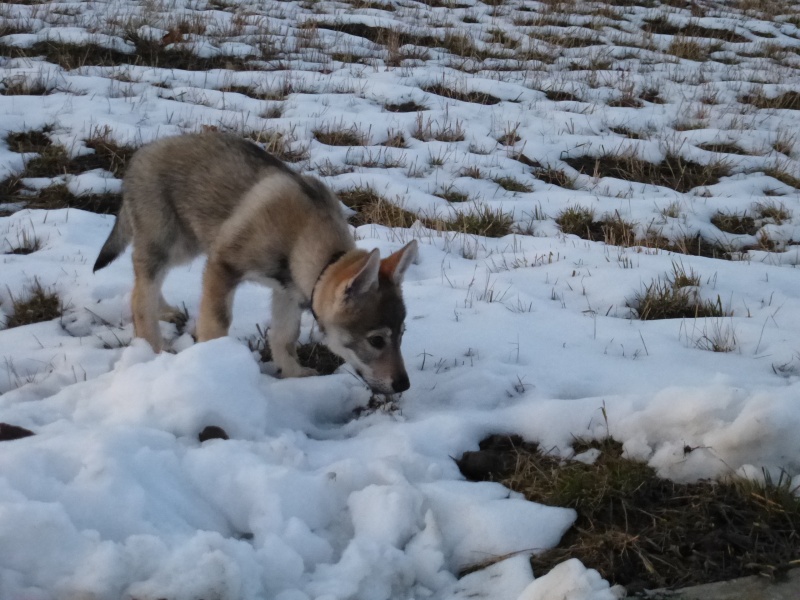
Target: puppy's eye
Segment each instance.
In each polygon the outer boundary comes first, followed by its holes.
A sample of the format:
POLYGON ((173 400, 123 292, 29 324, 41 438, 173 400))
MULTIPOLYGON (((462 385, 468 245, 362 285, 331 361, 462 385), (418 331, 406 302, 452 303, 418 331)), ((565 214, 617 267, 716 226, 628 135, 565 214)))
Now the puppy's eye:
POLYGON ((368 339, 369 344, 374 348, 379 350, 384 348, 386 344, 385 338, 382 336, 377 335, 373 336, 370 336, 368 339))

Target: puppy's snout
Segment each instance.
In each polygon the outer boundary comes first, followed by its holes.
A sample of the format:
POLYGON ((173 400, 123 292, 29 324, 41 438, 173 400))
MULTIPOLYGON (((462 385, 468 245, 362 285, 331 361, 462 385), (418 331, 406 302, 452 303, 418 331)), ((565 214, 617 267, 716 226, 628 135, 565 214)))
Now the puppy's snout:
POLYGON ((410 382, 407 374, 404 372, 395 378, 392 383, 392 388, 395 393, 399 393, 408 390, 410 387, 410 382))

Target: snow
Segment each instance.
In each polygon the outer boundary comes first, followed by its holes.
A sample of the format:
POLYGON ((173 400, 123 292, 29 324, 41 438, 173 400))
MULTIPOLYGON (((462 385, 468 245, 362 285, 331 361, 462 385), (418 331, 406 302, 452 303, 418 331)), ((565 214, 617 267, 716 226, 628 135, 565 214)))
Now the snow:
POLYGON ((557 598, 565 600, 614 600, 623 597, 619 589, 610 588, 607 582, 602 579, 597 571, 585 567, 576 559, 570 559, 553 568, 550 572, 529 584, 519 597, 519 600, 547 600, 557 598))
MULTIPOLYGON (((573 510, 531 503, 497 483, 465 482, 453 460, 492 433, 515 433, 558 455, 571 456, 573 438, 615 437, 629 456, 646 461, 662 476, 685 482, 735 473, 755 478, 785 470, 800 486, 800 291, 797 217, 765 226, 777 251, 747 250, 758 238, 723 233, 709 223, 716 210, 749 211, 757 202, 779 202, 797 213, 799 192, 764 172, 797 161, 770 149, 777 138, 800 135, 794 111, 743 109, 737 99, 761 81, 769 98, 798 86, 791 60, 765 68, 757 56, 743 61, 732 78, 730 65, 661 60, 671 36, 653 35, 653 48, 623 60, 627 46, 614 49, 638 90, 658 82, 664 102, 637 109, 605 106, 628 85, 612 70, 592 83, 590 72, 566 67, 590 60, 592 53, 562 47, 551 65, 525 70, 458 69, 440 48, 390 69, 366 39, 324 29, 314 30, 326 51, 367 57, 361 65, 320 58, 321 49, 293 25, 315 15, 299 3, 215 2, 207 12, 180 0, 166 13, 127 1, 53 4, 48 10, 9 4, 7 19, 22 31, 3 37, 5 45, 30 46, 43 40, 88 42, 131 53, 115 9, 143 39, 160 40, 184 17, 206 19, 206 29, 179 43, 204 57, 254 55, 267 43, 281 45, 288 59, 262 58, 259 70, 201 72, 136 65, 61 67, 41 59, 0 58, 0 82, 41 84, 47 95, 0 95, 0 131, 41 130, 74 155, 89 153, 85 140, 105 131, 116 144, 138 146, 156 138, 210 127, 268 139, 275 131, 310 157, 295 167, 321 176, 337 191, 368 186, 410 210, 440 215, 489 207, 510 212, 521 231, 498 239, 431 231, 420 222, 406 230, 367 224, 353 231, 360 246, 389 254, 413 237, 420 241, 419 260, 407 270, 403 287, 408 314, 403 351, 413 387, 396 400, 399 411, 360 412, 371 394, 347 367, 325 377, 278 380, 246 345, 268 326, 270 292, 252 284, 237 290, 231 337, 199 345, 166 322, 161 325, 174 353, 158 354, 132 335, 130 304, 132 273, 129 253, 95 275, 91 268, 114 218, 73 209, 45 211, 0 204, 0 244, 5 252, 29 237, 42 242, 36 253, 0 255, 0 324, 33 282, 58 292, 65 309, 61 319, 0 331, 0 421, 28 428, 35 436, 0 444, 0 598, 13 600, 108 599, 232 600, 387 599, 612 600, 622 593, 577 560, 567 560, 546 574, 532 573, 527 556, 555 546, 575 519, 573 510), (715 157, 696 145, 734 142, 749 152, 721 182, 682 194, 668 188, 577 173, 561 161, 566 156, 594 156, 628 148, 653 161, 672 151, 705 164, 715 157), (627 219, 671 239, 702 233, 741 249, 740 261, 723 261, 640 248, 620 248, 561 234, 552 219, 563 207, 580 205, 627 219), (647 284, 672 272, 675 263, 699 275, 698 295, 732 311, 731 317, 646 321, 631 318, 633 297, 647 284), (496 139, 512 129, 521 139, 512 150, 577 177, 572 191, 542 182, 496 139), (381 105, 412 100, 429 108, 419 115, 436 131, 461 124, 466 139, 454 142, 416 139, 417 113, 388 113, 381 105), (320 144, 313 131, 340 125, 364 133, 370 147, 351 149, 320 144), (449 100, 421 88, 441 83, 503 99, 492 106, 449 100), (532 186, 532 192, 507 192, 490 179, 512 176, 532 186), (472 196, 457 206, 435 195, 450 184, 472 196), (206 426, 221 426, 231 439, 197 440, 206 426), (729 354, 704 349, 710 337, 735 342, 729 354), (570 90, 580 101, 550 102, 544 91, 570 90), (275 95, 264 101, 229 90, 233 85, 275 95), (610 131, 617 126, 653 135, 633 141, 610 131), (400 131, 408 148, 377 146, 400 131), (380 154, 398 167, 362 166, 380 154), (478 167, 486 179, 466 178, 464 167, 478 167), (714 91, 721 104, 705 105, 698 98, 714 91), (693 118, 703 127, 684 130, 677 125, 693 118), (460 578, 457 574, 478 564, 487 566, 460 578)), ((472 15, 483 27, 495 18, 483 4, 423 13, 362 9, 350 13, 338 3, 318 2, 319 21, 360 23, 427 34, 472 15)), ((198 311, 203 260, 172 271, 164 286, 165 298, 187 309, 190 332, 198 311)), ((23 180, 31 190, 62 182, 76 195, 120 192, 120 181, 104 170, 23 180)), ((786 46, 798 46, 791 24, 737 20, 735 29, 774 33, 786 46)), ((0 142, 0 178, 21 173, 33 153, 21 155, 0 142)), ((628 32, 604 29, 602 35, 620 41, 654 13, 632 6, 628 32)), ((321 338, 310 315, 304 316, 302 341, 321 338)), ((541 30, 499 18, 513 36, 541 30)), ((730 18, 703 18, 703 26, 730 29, 730 18)), ((675 22, 693 22, 688 10, 674 9, 675 22)), ((576 457, 592 463, 597 451, 576 457)), ((741 44, 722 44, 732 54, 741 44)))

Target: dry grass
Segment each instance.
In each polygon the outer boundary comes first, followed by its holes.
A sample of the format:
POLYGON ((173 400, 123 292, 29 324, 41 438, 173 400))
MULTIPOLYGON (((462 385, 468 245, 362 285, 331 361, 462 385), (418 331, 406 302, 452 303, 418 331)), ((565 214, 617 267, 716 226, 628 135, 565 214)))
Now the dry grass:
POLYGON ((12 296, 12 315, 7 319, 6 328, 12 328, 40 322, 50 321, 63 315, 63 305, 58 295, 55 291, 45 288, 37 278, 25 291, 24 295, 17 297, 12 296))
POLYGON ((424 117, 423 113, 418 113, 411 134, 416 139, 423 141, 428 141, 433 140, 445 142, 456 142, 463 141, 466 137, 466 133, 462 122, 458 120, 452 120, 446 115, 440 120, 435 120, 431 117, 424 117))
POLYGON ((570 92, 562 90, 550 90, 545 90, 544 92, 547 99, 556 102, 579 102, 582 100, 570 92))
POLYGON ((587 240, 602 241, 607 244, 624 247, 636 245, 637 241, 634 224, 624 219, 617 213, 606 215, 599 220, 595 220, 595 211, 589 208, 578 206, 572 206, 560 211, 555 218, 555 222, 564 234, 572 234, 587 240))
POLYGON ((620 126, 610 127, 609 130, 614 133, 621 135, 629 139, 634 139, 638 140, 643 139, 647 139, 648 135, 644 133, 630 129, 626 127, 620 126))
POLYGON ((398 206, 382 196, 375 190, 368 186, 359 186, 348 190, 338 192, 338 196, 345 205, 355 210, 356 214, 348 219, 355 227, 367 224, 378 224, 390 227, 409 227, 420 218, 417 215, 398 206))
POLYGON ((551 28, 532 34, 535 39, 557 46, 565 48, 584 48, 599 45, 603 43, 599 37, 588 35, 577 35, 571 34, 559 27, 557 28, 551 28))
POLYGON ((18 195, 16 200, 25 202, 27 208, 53 210, 67 208, 74 208, 102 214, 117 214, 121 203, 121 195, 110 193, 74 195, 65 184, 55 184, 33 192, 18 195))
POLYGON ((470 200, 470 196, 469 194, 458 189, 451 183, 435 192, 435 195, 452 203, 462 203, 470 200))
POLYGON ((682 25, 675 25, 667 16, 662 15, 645 20, 644 30, 649 33, 687 37, 703 38, 735 43, 740 43, 749 41, 749 39, 729 28, 713 28, 702 26, 697 21, 682 25))
POLYGON ((793 91, 785 92, 777 96, 769 97, 765 94, 763 90, 759 90, 757 93, 746 95, 740 98, 741 102, 752 105, 760 109, 775 109, 800 110, 800 92, 793 91))
POLYGON ((624 247, 630 247, 637 243, 635 232, 635 225, 632 223, 623 219, 617 212, 613 215, 607 216, 601 221, 602 239, 606 244, 624 247))
POLYGON ((14 151, 38 153, 27 161, 23 172, 0 183, 0 203, 15 202, 23 203, 26 207, 46 209, 77 208, 103 214, 117 214, 121 199, 117 193, 88 194, 77 196, 70 191, 66 184, 58 183, 39 189, 26 189, 21 182, 22 178, 55 178, 66 174, 73 175, 96 169, 102 169, 112 172, 117 178, 122 177, 127 161, 135 151, 133 147, 120 146, 113 142, 107 132, 96 132, 85 143, 94 152, 73 157, 67 149, 51 142, 44 130, 8 134, 6 141, 14 151))
MULTIPOLYGON (((749 574, 777 574, 800 557, 800 547, 796 542, 800 524, 800 501, 791 486, 791 477, 782 473, 776 481, 767 476, 764 483, 732 478, 726 481, 680 484, 659 478, 651 467, 626 457, 621 444, 611 439, 587 441, 576 440, 573 447, 576 454, 591 449, 599 450, 599 458, 592 464, 546 455, 535 443, 527 443, 517 437, 493 436, 483 441, 478 452, 466 453, 456 462, 468 479, 498 481, 532 501, 576 509, 579 518, 557 548, 532 555, 533 570, 540 576, 565 559, 576 558, 614 584, 624 585, 630 594, 650 589, 718 581, 749 574)), ((705 450, 686 445, 684 454, 705 450)))
POLYGON ((47 61, 58 65, 66 70, 72 70, 87 66, 97 66, 106 67, 126 64, 194 71, 207 71, 213 69, 247 70, 251 68, 246 60, 240 57, 230 56, 199 57, 191 47, 184 45, 167 47, 156 41, 144 40, 132 34, 130 40, 135 44, 136 50, 129 54, 106 48, 96 44, 77 44, 53 41, 38 42, 29 48, 3 46, 4 53, 9 56, 31 58, 42 57, 47 61))
POLYGON ((634 181, 667 187, 680 192, 687 192, 697 187, 713 185, 722 177, 731 174, 730 164, 721 159, 704 164, 688 160, 676 154, 669 154, 659 163, 648 162, 631 154, 617 154, 609 153, 598 157, 590 157, 564 158, 565 162, 580 172, 597 177, 612 177, 628 181, 634 181))
POLYGON ((707 61, 712 50, 707 43, 701 42, 695 39, 679 35, 675 36, 666 50, 666 53, 682 59, 700 62, 707 61))
POLYGON ((787 185, 796 189, 800 190, 800 178, 787 170, 787 168, 779 167, 777 168, 771 168, 764 171, 766 175, 770 176, 787 185))
POLYGON ((121 177, 127 162, 135 151, 133 147, 117 145, 108 135, 99 133, 86 140, 86 145, 95 152, 73 156, 64 146, 51 143, 45 134, 38 132, 28 132, 24 134, 12 134, 13 138, 11 141, 24 151, 37 152, 38 156, 32 157, 26 162, 24 171, 19 177, 28 178, 42 177, 51 178, 66 174, 77 174, 96 169, 103 169, 111 172, 117 177, 121 177))
POLYGON ((418 112, 428 110, 427 106, 411 100, 394 103, 387 103, 383 105, 385 110, 389 112, 398 113, 418 112))
POLYGON ((457 174, 462 177, 467 177, 475 179, 484 179, 485 175, 482 169, 475 165, 462 168, 457 174))
POLYGON ((10 150, 14 152, 23 153, 37 152, 38 153, 45 151, 52 143, 47 134, 49 130, 43 129, 38 130, 33 130, 9 133, 6 137, 6 142, 10 150))
POLYGON ((585 239, 594 239, 597 234, 602 232, 599 228, 595 226, 595 213, 592 209, 579 206, 573 206, 562 210, 555 218, 555 222, 560 228, 563 233, 568 234, 576 235, 585 239))
POLYGON ((347 127, 340 125, 327 125, 321 128, 313 130, 314 138, 321 143, 331 146, 363 146, 367 144, 369 140, 369 135, 359 130, 355 125, 347 127))
POLYGON ((7 96, 42 96, 47 95, 54 91, 54 86, 42 76, 16 75, 5 77, 0 80, 0 95, 7 96))
POLYGON ((756 202, 753 208, 756 215, 761 220, 779 225, 791 219, 792 215, 791 211, 781 202, 774 201, 756 202))
POLYGON ((19 231, 18 229, 15 239, 4 238, 3 243, 7 248, 7 250, 3 250, 3 254, 28 255, 38 251, 44 246, 41 239, 26 229, 19 231))
POLYGON ((742 155, 742 156, 751 154, 737 145, 731 143, 716 142, 710 143, 698 144, 698 148, 711 152, 727 154, 742 155))
POLYGON ((501 45, 512 50, 518 48, 520 44, 519 40, 511 36, 504 30, 500 28, 492 28, 487 32, 486 37, 487 42, 501 45))
POLYGON ((727 353, 732 352, 737 349, 738 343, 735 327, 732 322, 727 322, 721 319, 713 319, 704 323, 702 329, 692 331, 691 337, 686 336, 693 344, 695 348, 718 353, 727 353))
POLYGON ((136 150, 134 147, 116 143, 111 136, 111 132, 109 128, 105 128, 100 130, 95 131, 91 137, 85 141, 86 146, 94 150, 94 155, 97 160, 98 164, 102 164, 102 168, 112 173, 117 178, 122 178, 124 174, 128 162, 132 157, 136 150))
POLYGON ((512 176, 501 176, 491 179, 497 184, 507 191, 521 193, 528 193, 533 191, 533 187, 530 185, 512 176))
POLYGON ((500 103, 500 99, 488 93, 462 90, 441 83, 427 86, 422 88, 425 91, 440 96, 465 102, 475 103, 485 105, 494 105, 500 103))
POLYGON ((65 174, 76 174, 87 170, 85 160, 74 160, 63 146, 51 144, 43 147, 37 156, 30 159, 26 162, 22 177, 55 177, 65 174))
POLYGON ((503 237, 510 234, 514 231, 514 222, 513 215, 498 209, 493 209, 488 206, 473 206, 469 212, 458 212, 453 219, 427 219, 426 224, 433 229, 459 232, 468 235, 475 235, 496 238, 503 237))
MULTIPOLYGON (((637 246, 661 249, 683 254, 730 260, 733 248, 724 245, 718 241, 711 241, 699 235, 686 235, 671 242, 649 227, 642 237, 636 235, 636 224, 624 219, 617 213, 605 215, 598 220, 593 209, 579 206, 572 206, 561 210, 555 217, 555 221, 563 233, 575 235, 584 239, 603 242, 610 245, 626 247, 637 246)), ((668 216, 680 217, 680 205, 675 205, 667 208, 668 216)), ((762 245, 758 246, 762 249, 768 249, 762 245)))
POLYGON ((759 229, 757 226, 754 218, 745 212, 741 213, 722 210, 718 210, 711 218, 711 223, 722 231, 733 234, 740 235, 754 235, 759 229))
POLYGON ((639 98, 643 101, 654 104, 664 104, 665 102, 661 95, 660 89, 654 88, 646 88, 640 92, 639 98))
POLYGON ((407 160, 404 153, 397 153, 388 151, 384 148, 376 150, 369 148, 360 149, 356 147, 355 151, 349 150, 345 160, 345 164, 369 168, 391 169, 394 168, 405 168, 407 164, 407 160))
POLYGON ((539 180, 545 183, 571 190, 576 189, 575 180, 573 177, 562 170, 551 168, 538 168, 540 169, 535 169, 533 175, 539 180))
POLYGON ((697 289, 700 285, 699 276, 691 270, 687 273, 682 265, 673 262, 673 272, 646 285, 642 291, 637 292, 629 306, 637 312, 639 319, 644 320, 715 317, 727 316, 731 313, 724 309, 719 296, 715 302, 702 300, 697 289))
POLYGON ((663 248, 682 254, 712 258, 730 260, 733 249, 716 240, 709 240, 698 233, 694 235, 687 235, 680 237, 663 248))
MULTIPOLYGON (((448 231, 490 237, 502 237, 513 232, 514 220, 512 214, 486 206, 475 204, 467 212, 454 212, 448 216, 434 215, 421 215, 407 210, 387 199, 369 186, 359 186, 338 193, 339 197, 345 205, 357 211, 349 220, 355 226, 370 224, 377 224, 389 227, 408 228, 419 220, 424 226, 436 231, 448 231)), ((467 199, 455 201, 464 203, 467 199)))
POLYGON ((393 131, 391 130, 387 132, 388 137, 382 144, 383 146, 395 148, 399 148, 403 149, 408 147, 408 143, 403 133, 398 131, 393 131))
POLYGON ((782 130, 777 133, 774 141, 771 145, 772 149, 789 157, 793 155, 797 139, 796 134, 782 130))
POLYGON ((518 128, 518 124, 512 127, 506 128, 502 134, 497 140, 501 145, 508 146, 514 146, 517 142, 521 141, 521 137, 517 133, 518 128))

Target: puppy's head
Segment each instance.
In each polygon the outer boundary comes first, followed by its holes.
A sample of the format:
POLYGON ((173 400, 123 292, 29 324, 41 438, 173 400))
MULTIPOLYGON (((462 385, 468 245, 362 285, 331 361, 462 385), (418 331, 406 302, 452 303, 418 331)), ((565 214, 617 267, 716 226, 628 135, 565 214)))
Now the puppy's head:
POLYGON ((370 252, 355 250, 345 255, 325 271, 317 284, 312 307, 325 334, 328 347, 351 365, 374 392, 388 394, 408 390, 410 384, 400 349, 406 313, 401 293, 401 283, 405 272, 416 256, 418 243, 414 240, 382 261, 377 249, 370 252))

